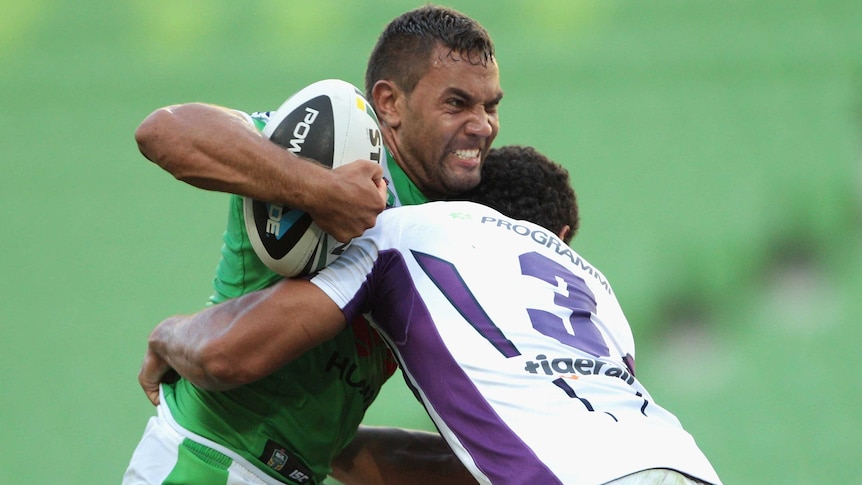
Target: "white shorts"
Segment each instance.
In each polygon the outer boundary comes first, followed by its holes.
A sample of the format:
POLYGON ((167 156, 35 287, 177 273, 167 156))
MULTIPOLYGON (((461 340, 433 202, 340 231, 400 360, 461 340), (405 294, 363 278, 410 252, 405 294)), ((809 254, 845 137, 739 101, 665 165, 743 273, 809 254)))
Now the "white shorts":
POLYGON ((158 407, 158 415, 150 418, 142 438, 132 456, 122 481, 123 485, 178 485, 182 484, 269 485, 284 485, 284 483, 265 474, 239 455, 224 447, 192 433, 180 427, 173 419, 166 405, 161 403, 158 407))

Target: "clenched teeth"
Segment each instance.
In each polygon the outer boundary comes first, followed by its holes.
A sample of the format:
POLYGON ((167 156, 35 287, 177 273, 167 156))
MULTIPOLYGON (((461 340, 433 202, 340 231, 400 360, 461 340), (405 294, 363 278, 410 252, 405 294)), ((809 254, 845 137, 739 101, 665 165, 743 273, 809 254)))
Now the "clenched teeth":
POLYGON ((477 158, 479 155, 479 149, 474 149, 470 150, 456 150, 455 153, 459 158, 466 159, 477 158))

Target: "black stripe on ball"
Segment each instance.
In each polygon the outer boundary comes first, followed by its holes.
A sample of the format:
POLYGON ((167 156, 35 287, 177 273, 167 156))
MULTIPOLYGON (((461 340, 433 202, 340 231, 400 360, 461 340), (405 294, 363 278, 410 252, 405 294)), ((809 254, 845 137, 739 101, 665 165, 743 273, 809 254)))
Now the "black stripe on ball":
MULTIPOLYGON (((303 213, 301 217, 295 221, 287 231, 279 238, 267 231, 267 224, 269 220, 269 212, 265 203, 254 200, 252 205, 254 220, 254 224, 261 242, 269 256, 276 260, 280 260, 293 248, 308 229, 313 222, 309 214, 303 213)), ((293 210, 285 207, 284 211, 293 210)))
POLYGON ((270 140, 298 155, 315 160, 332 169, 335 142, 334 117, 331 99, 325 95, 321 95, 302 104, 284 118, 271 134, 270 140))

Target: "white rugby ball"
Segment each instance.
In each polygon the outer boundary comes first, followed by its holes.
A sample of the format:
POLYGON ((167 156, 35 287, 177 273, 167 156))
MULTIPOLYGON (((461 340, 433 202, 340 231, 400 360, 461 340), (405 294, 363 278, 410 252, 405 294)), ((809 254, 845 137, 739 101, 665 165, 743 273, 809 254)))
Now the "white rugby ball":
MULTIPOLYGON (((380 162, 385 156, 378 120, 371 106, 356 87, 344 81, 331 79, 313 83, 294 94, 276 111, 270 114, 270 118, 263 131, 264 136, 297 155, 314 160, 332 169, 360 159, 380 162)), ((285 206, 263 202, 245 197, 243 203, 246 230, 254 251, 264 264, 275 272, 285 276, 298 276, 312 273, 328 265, 342 253, 346 246, 320 229, 305 212, 285 206)))

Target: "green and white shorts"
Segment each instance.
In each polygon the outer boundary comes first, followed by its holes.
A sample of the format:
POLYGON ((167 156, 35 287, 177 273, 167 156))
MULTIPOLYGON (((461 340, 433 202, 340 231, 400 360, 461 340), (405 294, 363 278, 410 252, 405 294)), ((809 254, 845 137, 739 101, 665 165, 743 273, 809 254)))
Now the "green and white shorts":
POLYGON ((123 485, 147 485, 214 484, 237 485, 284 485, 284 483, 271 477, 237 454, 222 446, 181 428, 172 418, 163 400, 158 407, 158 415, 150 418, 142 438, 133 454, 122 481, 123 485))

